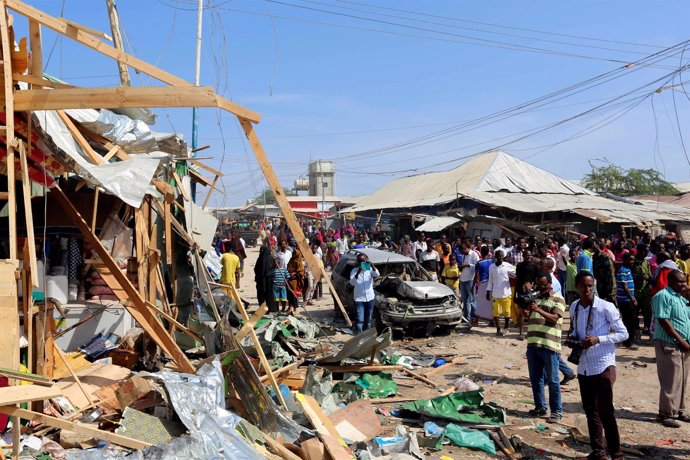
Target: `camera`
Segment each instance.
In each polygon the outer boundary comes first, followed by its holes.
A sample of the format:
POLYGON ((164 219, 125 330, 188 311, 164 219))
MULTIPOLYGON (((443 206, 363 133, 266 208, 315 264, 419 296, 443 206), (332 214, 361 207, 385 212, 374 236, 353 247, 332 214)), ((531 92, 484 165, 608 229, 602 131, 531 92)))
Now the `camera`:
POLYGON ((521 293, 516 296, 517 305, 522 309, 528 309, 531 304, 544 297, 545 296, 536 289, 532 289, 526 292, 521 293))
POLYGON ((580 341, 572 337, 568 337, 565 342, 566 346, 570 347, 572 350, 567 359, 570 362, 576 365, 579 365, 581 358, 582 353, 584 349, 580 341))

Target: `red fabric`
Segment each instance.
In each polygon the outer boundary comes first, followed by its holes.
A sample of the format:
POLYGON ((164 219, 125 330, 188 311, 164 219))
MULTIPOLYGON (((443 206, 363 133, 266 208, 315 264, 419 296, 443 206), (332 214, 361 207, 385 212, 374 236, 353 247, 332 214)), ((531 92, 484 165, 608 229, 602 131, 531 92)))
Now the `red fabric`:
POLYGON ((651 294, 652 296, 658 292, 666 288, 668 284, 668 276, 671 271, 671 269, 667 267, 663 267, 658 273, 656 277, 652 286, 651 294))

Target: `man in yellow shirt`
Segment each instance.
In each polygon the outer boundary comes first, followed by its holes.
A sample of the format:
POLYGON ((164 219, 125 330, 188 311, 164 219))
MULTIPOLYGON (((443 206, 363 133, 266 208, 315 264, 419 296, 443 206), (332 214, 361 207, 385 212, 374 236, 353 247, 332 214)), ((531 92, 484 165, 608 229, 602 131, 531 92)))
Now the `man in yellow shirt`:
POLYGON ((683 245, 680 250, 678 254, 678 258, 676 262, 680 271, 684 273, 688 279, 689 285, 690 283, 690 245, 683 245))
MULTIPOLYGON (((221 284, 234 285, 238 290, 240 287, 240 258, 233 252, 229 251, 224 253, 221 257, 222 270, 220 280, 221 284)), ((225 289, 229 292, 229 288, 225 289)))

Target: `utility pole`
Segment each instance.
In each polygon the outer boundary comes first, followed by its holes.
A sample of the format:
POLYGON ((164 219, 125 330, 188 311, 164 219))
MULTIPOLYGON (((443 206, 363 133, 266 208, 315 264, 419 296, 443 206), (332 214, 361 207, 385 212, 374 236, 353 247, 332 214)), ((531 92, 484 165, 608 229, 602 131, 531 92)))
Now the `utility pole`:
MULTIPOLYGON (((119 50, 124 51, 122 36, 120 31, 119 16, 115 2, 115 0, 106 0, 106 4, 108 11, 114 47, 119 50)), ((120 80, 122 86, 131 86, 131 82, 128 68, 125 63, 118 61, 118 65, 120 80)))
POLYGON ((321 222, 321 226, 323 230, 325 227, 325 196, 324 179, 324 175, 322 163, 322 161, 320 158, 319 163, 319 168, 321 176, 322 207, 321 214, 322 217, 321 222))
MULTIPOLYGON (((199 86, 200 84, 201 49, 202 41, 203 6, 203 0, 198 0, 197 11, 196 49, 195 72, 194 82, 195 86, 199 86)), ((193 107, 192 134, 192 151, 198 147, 198 137, 199 111, 198 107, 193 107)), ((192 181, 191 184, 191 190, 192 200, 196 203, 196 183, 192 181)), ((192 153, 193 157, 196 154, 192 153)))

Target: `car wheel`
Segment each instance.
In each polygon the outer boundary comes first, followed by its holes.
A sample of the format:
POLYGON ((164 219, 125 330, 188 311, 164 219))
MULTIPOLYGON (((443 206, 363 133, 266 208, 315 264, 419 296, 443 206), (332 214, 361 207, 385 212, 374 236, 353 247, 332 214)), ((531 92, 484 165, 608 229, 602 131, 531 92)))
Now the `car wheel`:
POLYGON ((437 329, 440 335, 447 335, 451 334, 454 329, 455 331, 456 326, 452 325, 438 325, 437 329))

